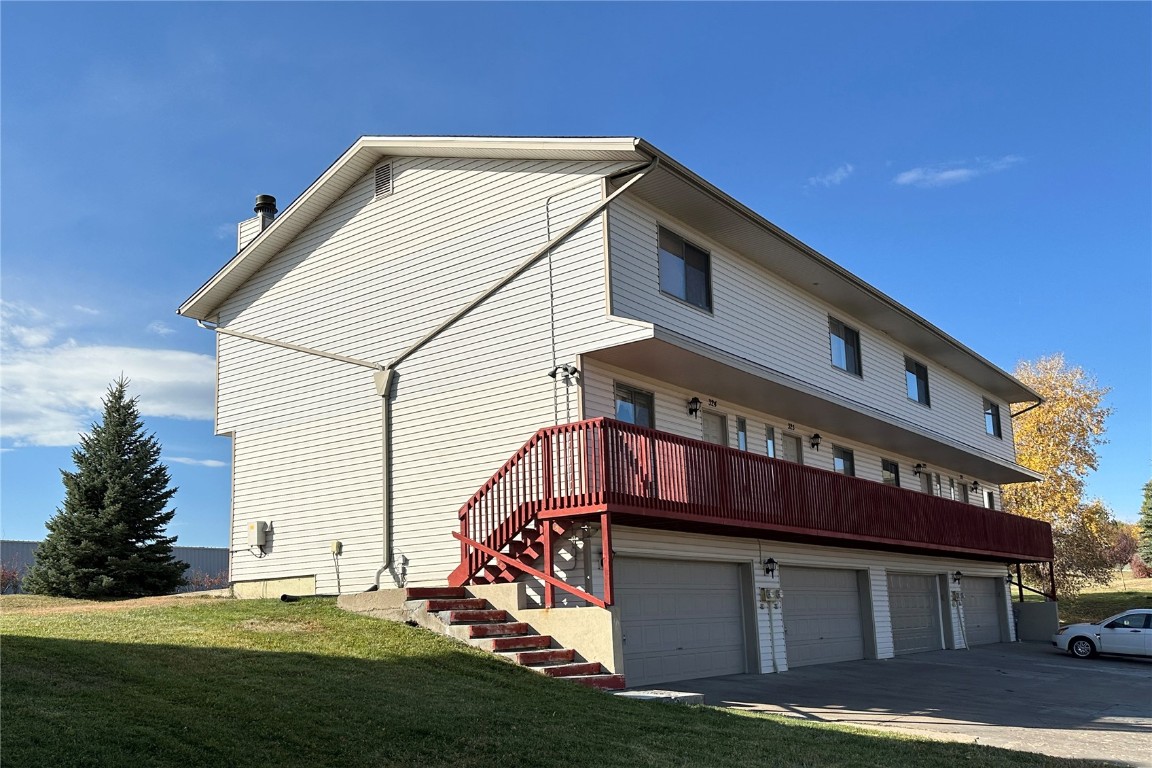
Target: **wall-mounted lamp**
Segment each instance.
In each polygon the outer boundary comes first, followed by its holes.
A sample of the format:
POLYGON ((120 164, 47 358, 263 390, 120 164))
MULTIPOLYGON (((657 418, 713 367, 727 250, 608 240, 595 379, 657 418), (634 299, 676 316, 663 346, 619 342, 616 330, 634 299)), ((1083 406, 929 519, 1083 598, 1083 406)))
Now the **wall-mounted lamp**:
POLYGON ((1005 582, 1007 585, 1011 585, 1014 581, 1014 577, 1010 574, 1006 574, 1004 578, 1005 578, 1005 582))
POLYGON ((699 413, 701 405, 701 402, 699 398, 694 396, 687 403, 687 411, 690 416, 697 417, 699 413))
POLYGON ((926 468, 926 465, 922 463, 917 463, 913 468, 913 474, 918 477, 919 477, 926 468))
POLYGON ((558 376, 562 376, 565 381, 575 378, 579 373, 579 371, 574 364, 564 364, 554 367, 548 375, 555 380, 558 376))
POLYGON ((775 574, 777 567, 777 561, 773 558, 770 557, 763 562, 764 572, 765 576, 771 577, 775 574))
POLYGON ((822 439, 821 435, 818 432, 810 436, 810 445, 813 450, 819 451, 820 446, 822 439))
POLYGON ((958 570, 952 574, 952 579, 953 583, 958 584, 962 581, 963 575, 961 571, 958 570))
POLYGON ((971 490, 975 493, 980 491, 980 485, 978 481, 974 480, 971 484, 971 490))

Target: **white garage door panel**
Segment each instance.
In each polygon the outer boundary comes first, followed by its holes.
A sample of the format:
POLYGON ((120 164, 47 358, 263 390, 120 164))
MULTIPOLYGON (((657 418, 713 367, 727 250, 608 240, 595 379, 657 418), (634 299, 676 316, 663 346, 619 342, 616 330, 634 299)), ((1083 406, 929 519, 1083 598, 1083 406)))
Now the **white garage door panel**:
POLYGON ((995 578, 987 578, 965 577, 962 581, 964 616, 965 628, 968 644, 973 646, 1001 642, 1000 604, 1004 599, 1004 580, 995 578))
POLYGON ((614 561, 615 597, 620 611, 624 640, 624 673, 630 685, 646 685, 677 680, 742 673, 748 670, 741 596, 740 568, 737 564, 633 558, 618 558, 614 561))
POLYGON ((918 574, 893 574, 888 574, 889 602, 893 635, 894 651, 897 655, 942 649, 942 640, 937 580, 935 576, 918 574))
POLYGON ((787 664, 792 667, 865 658, 857 572, 848 570, 781 567, 781 587, 783 591, 783 614, 786 634, 787 664))

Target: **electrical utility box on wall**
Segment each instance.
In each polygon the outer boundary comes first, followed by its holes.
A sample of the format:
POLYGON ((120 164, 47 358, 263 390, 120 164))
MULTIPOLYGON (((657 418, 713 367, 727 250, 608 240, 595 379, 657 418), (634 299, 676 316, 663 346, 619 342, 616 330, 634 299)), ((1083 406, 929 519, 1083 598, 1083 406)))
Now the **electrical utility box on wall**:
POLYGON ((264 521, 256 521, 248 524, 248 546, 264 546, 266 542, 266 536, 268 528, 268 523, 264 521))

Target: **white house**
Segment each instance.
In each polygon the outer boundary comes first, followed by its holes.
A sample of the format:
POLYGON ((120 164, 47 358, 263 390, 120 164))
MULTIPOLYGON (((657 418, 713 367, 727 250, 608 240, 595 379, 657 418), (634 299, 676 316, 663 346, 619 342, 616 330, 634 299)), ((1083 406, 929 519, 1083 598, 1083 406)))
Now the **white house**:
POLYGON ((272 198, 258 198, 257 215, 239 227, 239 252, 178 310, 217 332, 217 432, 233 439, 232 578, 247 593, 349 593, 399 586, 519 584, 521 609, 547 623, 564 616, 589 616, 605 665, 638 684, 1013 640, 1007 565, 1053 559, 1048 525, 1000 512, 1000 486, 1038 477, 1015 463, 1011 413, 1040 396, 967 347, 728 196, 643 140, 631 138, 361 137, 278 217, 272 198))

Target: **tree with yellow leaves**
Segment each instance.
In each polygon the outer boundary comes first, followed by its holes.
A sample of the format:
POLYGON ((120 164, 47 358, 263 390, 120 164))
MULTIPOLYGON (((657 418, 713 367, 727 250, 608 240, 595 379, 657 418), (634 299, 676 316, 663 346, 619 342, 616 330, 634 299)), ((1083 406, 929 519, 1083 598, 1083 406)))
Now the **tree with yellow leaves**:
MULTIPOLYGON (((1073 596, 1090 583, 1107 583, 1110 577, 1108 550, 1113 519, 1109 509, 1099 500, 1084 500, 1085 477, 1098 466, 1097 446, 1104 443, 1105 422, 1112 409, 1103 406, 1103 399, 1109 391, 1080 367, 1069 367, 1060 353, 1034 362, 1020 362, 1014 376, 1045 398, 1043 404, 1018 416, 1013 422, 1018 463, 1042 475, 1042 481, 1009 485, 1003 489, 1005 511, 1051 523, 1055 550, 1054 568, 1057 593, 1063 597, 1073 596)), ((1046 580, 1037 567, 1029 569, 1028 580, 1046 586, 1046 580)))

